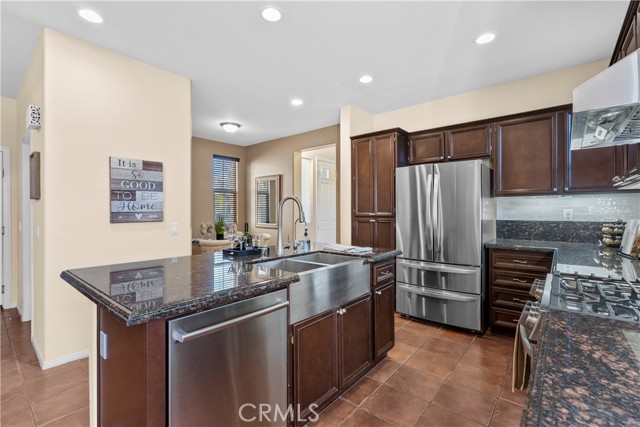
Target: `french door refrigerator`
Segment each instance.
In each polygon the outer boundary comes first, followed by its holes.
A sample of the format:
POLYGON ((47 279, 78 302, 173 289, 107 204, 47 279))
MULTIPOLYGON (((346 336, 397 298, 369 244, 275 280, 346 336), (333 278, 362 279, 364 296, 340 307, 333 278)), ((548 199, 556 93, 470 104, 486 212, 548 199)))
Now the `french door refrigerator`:
POLYGON ((477 331, 485 331, 485 322, 484 308, 485 304, 484 243, 495 237, 495 205, 491 193, 491 168, 482 160, 464 161, 417 165, 396 169, 396 248, 403 251, 396 264, 396 308, 398 312, 427 320, 477 331))

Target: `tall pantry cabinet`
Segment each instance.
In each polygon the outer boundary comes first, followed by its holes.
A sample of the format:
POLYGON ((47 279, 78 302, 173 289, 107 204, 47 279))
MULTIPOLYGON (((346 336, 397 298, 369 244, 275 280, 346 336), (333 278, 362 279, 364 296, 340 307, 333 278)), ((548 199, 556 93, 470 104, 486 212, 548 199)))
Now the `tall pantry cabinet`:
POLYGON ((393 129, 352 137, 352 244, 357 246, 391 248, 395 248, 395 167, 404 166, 406 162, 407 133, 400 129, 393 129))

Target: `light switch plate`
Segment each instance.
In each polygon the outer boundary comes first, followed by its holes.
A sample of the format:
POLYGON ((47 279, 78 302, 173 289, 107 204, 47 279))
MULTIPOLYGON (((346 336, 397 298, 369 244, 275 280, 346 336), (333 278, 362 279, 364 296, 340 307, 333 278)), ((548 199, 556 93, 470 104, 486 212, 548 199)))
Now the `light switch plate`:
POLYGON ((173 235, 177 235, 178 233, 178 223, 171 223, 170 228, 171 229, 170 233, 173 235))

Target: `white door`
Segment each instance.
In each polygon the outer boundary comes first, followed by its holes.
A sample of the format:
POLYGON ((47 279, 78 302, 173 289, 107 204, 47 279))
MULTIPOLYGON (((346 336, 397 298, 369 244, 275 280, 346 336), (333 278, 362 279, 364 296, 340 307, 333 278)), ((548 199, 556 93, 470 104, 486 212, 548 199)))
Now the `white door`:
POLYGON ((329 244, 336 243, 336 187, 337 175, 335 162, 317 159, 316 172, 317 176, 316 185, 316 224, 317 229, 316 238, 316 242, 329 244))

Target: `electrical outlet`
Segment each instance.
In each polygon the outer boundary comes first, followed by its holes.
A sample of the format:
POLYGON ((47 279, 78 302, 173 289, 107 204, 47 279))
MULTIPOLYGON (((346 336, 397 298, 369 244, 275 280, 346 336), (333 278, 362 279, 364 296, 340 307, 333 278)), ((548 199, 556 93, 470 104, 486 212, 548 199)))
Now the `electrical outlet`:
POLYGON ((573 209, 563 209, 563 217, 565 221, 573 221, 574 217, 574 213, 573 209))
POLYGON ((171 231, 170 230, 171 235, 177 235, 178 233, 178 223, 171 223, 170 227, 171 231))

